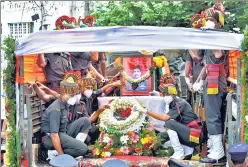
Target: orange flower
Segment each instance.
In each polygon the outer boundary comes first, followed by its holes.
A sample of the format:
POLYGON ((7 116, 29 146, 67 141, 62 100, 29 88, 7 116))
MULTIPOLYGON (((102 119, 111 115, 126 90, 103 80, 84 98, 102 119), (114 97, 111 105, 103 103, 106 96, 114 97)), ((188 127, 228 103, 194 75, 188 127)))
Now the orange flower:
POLYGON ((135 134, 135 132, 133 131, 129 131, 128 134, 130 136, 134 136, 135 134))
POLYGON ((117 66, 121 66, 122 65, 122 61, 121 57, 117 57, 114 62, 114 64, 117 68, 117 66))
POLYGON ((153 141, 153 137, 148 137, 149 144, 150 143, 154 142, 153 141))
POLYGON ((142 148, 137 148, 136 147, 135 152, 139 154, 142 153, 143 149, 142 151, 142 148))
POLYGON ((122 155, 122 153, 119 148, 115 151, 115 154, 118 156, 122 155))

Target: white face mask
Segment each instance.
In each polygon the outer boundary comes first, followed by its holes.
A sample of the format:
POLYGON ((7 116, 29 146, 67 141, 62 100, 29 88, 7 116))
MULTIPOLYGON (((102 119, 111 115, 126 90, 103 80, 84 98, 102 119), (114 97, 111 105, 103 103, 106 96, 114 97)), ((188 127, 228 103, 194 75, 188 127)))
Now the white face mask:
POLYGON ((77 102, 78 104, 81 98, 81 94, 77 94, 79 95, 76 95, 68 99, 67 103, 70 105, 75 105, 77 102))
POLYGON ((88 98, 91 97, 91 96, 93 92, 92 90, 85 90, 83 94, 88 98))
POLYGON ((165 96, 164 98, 164 102, 167 104, 169 104, 173 101, 173 97, 171 96, 165 96))

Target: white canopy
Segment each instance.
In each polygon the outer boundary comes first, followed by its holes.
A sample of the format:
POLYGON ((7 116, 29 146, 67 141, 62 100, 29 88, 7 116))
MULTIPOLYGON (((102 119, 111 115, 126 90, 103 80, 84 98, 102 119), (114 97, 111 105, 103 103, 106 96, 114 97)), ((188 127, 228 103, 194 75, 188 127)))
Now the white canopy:
POLYGON ((240 50, 241 43, 244 37, 243 34, 238 34, 214 31, 206 31, 190 28, 166 27, 140 26, 131 26, 129 27, 103 27, 85 28, 68 30, 46 31, 42 31, 34 33, 23 39, 17 42, 17 45, 15 53, 18 56, 41 53, 68 52, 102 51, 103 52, 136 51, 147 50, 170 49, 211 49, 234 50, 240 50))

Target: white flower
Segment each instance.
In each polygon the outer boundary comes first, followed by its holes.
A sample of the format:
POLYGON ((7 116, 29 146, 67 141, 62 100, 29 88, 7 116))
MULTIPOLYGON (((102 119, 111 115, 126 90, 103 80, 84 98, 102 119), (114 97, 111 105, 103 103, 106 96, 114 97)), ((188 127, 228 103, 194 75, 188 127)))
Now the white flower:
POLYGON ((120 142, 121 140, 122 144, 127 144, 127 142, 129 139, 128 135, 124 135, 120 137, 120 142))
POLYGON ((109 152, 105 152, 106 157, 110 157, 111 155, 111 153, 109 152))
POLYGON ((109 143, 110 139, 111 140, 106 134, 103 139, 104 144, 105 143, 109 143))

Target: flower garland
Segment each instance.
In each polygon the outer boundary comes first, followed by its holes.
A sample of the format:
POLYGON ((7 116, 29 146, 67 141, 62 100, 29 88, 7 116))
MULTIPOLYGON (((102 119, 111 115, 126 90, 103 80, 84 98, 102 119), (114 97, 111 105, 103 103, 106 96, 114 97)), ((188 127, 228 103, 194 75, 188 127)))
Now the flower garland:
MULTIPOLYGON (((244 99, 248 99, 248 80, 247 76, 248 72, 248 27, 247 25, 244 31, 244 39, 241 45, 243 53, 243 54, 244 72, 242 78, 242 84, 243 84, 245 89, 244 94, 244 99)), ((244 140, 247 144, 248 142, 248 100, 243 100, 243 102, 244 114, 242 118, 243 118, 244 124, 244 140)))
POLYGON ((116 58, 116 59, 114 63, 114 66, 118 69, 119 69, 121 74, 125 80, 132 84, 132 86, 135 90, 138 86, 138 84, 146 80, 151 77, 152 74, 156 68, 154 65, 154 62, 153 64, 145 74, 140 77, 136 79, 131 78, 124 70, 124 68, 122 64, 122 61, 120 57, 116 58))
POLYGON ((5 54, 5 58, 7 61, 7 67, 4 71, 4 78, 3 82, 5 86, 4 86, 7 97, 7 99, 5 99, 6 105, 8 106, 8 110, 6 114, 8 121, 8 127, 9 131, 6 137, 7 137, 6 150, 6 154, 8 161, 7 163, 9 163, 11 167, 18 167, 20 166, 19 157, 20 159, 19 141, 19 137, 17 132, 16 131, 16 108, 15 87, 15 63, 16 65, 14 52, 15 50, 15 40, 11 37, 7 37, 3 42, 3 49, 5 54))
POLYGON ((151 75, 153 72, 154 71, 149 69, 145 74, 140 77, 136 79, 131 78, 124 70, 121 70, 121 73, 125 80, 132 84, 138 84, 146 80, 151 77, 151 75))
MULTIPOLYGON (((153 156, 161 145, 161 140, 153 128, 153 125, 148 122, 145 115, 141 113, 132 111, 133 105, 140 105, 140 107, 145 107, 136 100, 132 98, 127 98, 123 97, 123 98, 116 99, 110 102, 110 108, 103 111, 99 118, 99 125, 101 132, 99 138, 96 142, 92 153, 94 157, 106 157, 124 155, 140 155, 153 156)), ((171 153, 168 148, 164 150, 167 156, 171 153)))

